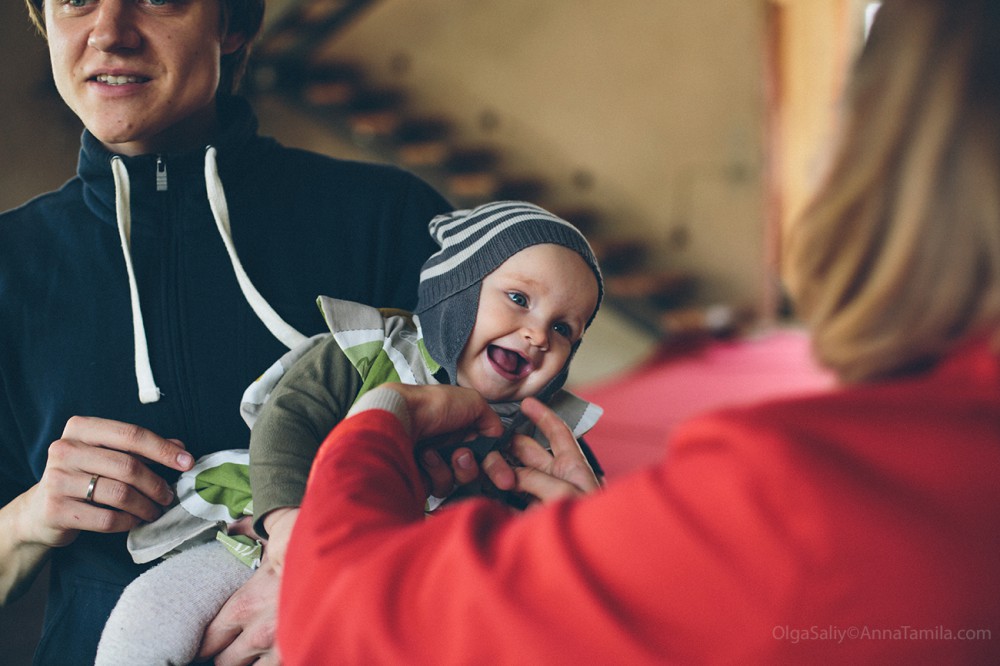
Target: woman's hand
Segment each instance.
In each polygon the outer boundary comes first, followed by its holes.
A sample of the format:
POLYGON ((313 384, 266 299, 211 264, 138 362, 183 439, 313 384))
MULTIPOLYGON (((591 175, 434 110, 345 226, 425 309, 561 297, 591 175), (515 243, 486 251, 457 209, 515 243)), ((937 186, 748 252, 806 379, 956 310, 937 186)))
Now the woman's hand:
MULTIPOLYGON (((449 494, 457 484, 468 483, 477 478, 480 472, 469 448, 459 447, 454 450, 447 464, 436 450, 440 447, 450 447, 478 436, 498 437, 504 432, 501 421, 482 396, 473 390, 449 385, 424 385, 384 384, 364 395, 352 408, 349 415, 371 408, 384 409, 394 414, 406 429, 416 448, 418 460, 426 475, 430 494, 443 497, 449 494)), ((515 483, 513 473, 508 469, 508 485, 515 483)))
POLYGON ((432 447, 422 451, 420 461, 431 482, 431 494, 444 498, 457 487, 475 481, 482 471, 500 490, 528 493, 544 503, 567 496, 585 494, 600 488, 600 483, 568 426, 551 410, 538 400, 529 397, 522 402, 521 409, 546 437, 551 445, 551 453, 530 437, 518 434, 513 438, 511 452, 525 466, 512 468, 497 451, 486 456, 480 469, 468 448, 455 449, 450 459, 446 462, 432 447))
MULTIPOLYGON (((454 450, 447 462, 433 446, 428 446, 420 452, 419 462, 429 481, 429 494, 439 498, 446 498, 459 487, 471 483, 480 477, 481 471, 470 448, 460 447, 454 450)), ((513 490, 516 483, 515 473, 499 454, 490 453, 484 461, 482 471, 486 473, 497 488, 504 490, 513 490)))
POLYGON ((139 426, 98 418, 72 417, 67 423, 61 438, 50 445, 48 458, 41 480, 27 494, 31 498, 23 503, 22 526, 31 526, 31 534, 24 535, 24 539, 50 547, 64 546, 72 542, 81 530, 108 533, 126 531, 143 521, 155 520, 174 497, 167 482, 148 467, 152 462, 183 471, 193 466, 193 458, 177 440, 163 438, 139 426))
POLYGON ((387 384, 385 389, 394 391, 402 398, 409 420, 406 426, 412 438, 417 442, 426 442, 433 439, 436 446, 463 441, 476 435, 499 436, 503 431, 502 423, 482 396, 470 389, 447 385, 421 385, 387 384))
MULTIPOLYGON (((586 494, 599 489, 601 485, 571 430, 552 410, 534 398, 527 398, 522 402, 521 409, 546 437, 552 450, 547 450, 530 437, 516 434, 512 444, 512 453, 524 466, 512 468, 516 478, 514 490, 530 494, 544 503, 565 497, 586 494)), ((496 458, 491 461, 489 455, 484 463, 484 470, 492 480, 500 465, 507 465, 499 454, 490 454, 496 458)))

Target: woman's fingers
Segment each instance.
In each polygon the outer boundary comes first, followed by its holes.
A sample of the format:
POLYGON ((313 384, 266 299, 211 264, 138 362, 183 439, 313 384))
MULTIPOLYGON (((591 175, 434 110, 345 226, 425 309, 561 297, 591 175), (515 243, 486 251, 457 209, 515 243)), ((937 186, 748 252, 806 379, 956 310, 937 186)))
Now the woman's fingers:
POLYGON ((447 497, 458 487, 472 482, 479 478, 481 469, 500 489, 512 489, 514 482, 514 477, 509 467, 498 454, 491 454, 485 459, 481 468, 477 463, 470 448, 460 447, 454 450, 448 460, 444 459, 436 449, 429 447, 420 452, 420 463, 429 480, 430 494, 437 497, 447 497))
POLYGON ((519 467, 514 469, 517 479, 517 489, 533 496, 544 502, 550 502, 564 498, 586 494, 586 492, 571 482, 547 473, 536 468, 528 467, 519 467))
POLYGON ((503 429, 499 418, 489 407, 485 399, 473 390, 447 385, 426 385, 386 384, 374 391, 394 391, 403 399, 409 417, 408 429, 416 442, 443 435, 453 435, 480 434, 488 436, 499 436, 503 429))
POLYGON ((421 467, 427 476, 428 480, 429 494, 436 497, 443 498, 451 494, 457 485, 453 471, 435 449, 429 447, 421 450, 419 460, 421 467))
POLYGON ((483 472, 498 489, 506 491, 514 490, 516 486, 517 481, 514 470, 507 462, 500 453, 496 451, 491 451, 484 459, 482 465, 483 472))
POLYGON ((582 457, 582 452, 577 441, 568 425, 553 411, 543 403, 534 398, 527 398, 522 401, 521 410, 538 428, 545 436, 549 443, 553 455, 557 457, 563 454, 572 455, 578 454, 582 457))
POLYGON ((431 444, 419 452, 419 463, 427 477, 429 495, 439 498, 445 498, 452 494, 458 487, 474 481, 479 476, 479 470, 468 448, 460 447, 449 452, 439 450, 431 444))
POLYGON ((519 434, 513 437, 511 443, 511 453, 525 466, 530 467, 547 469, 552 465, 553 459, 553 453, 546 449, 534 439, 528 436, 519 434))
MULTIPOLYGON (((586 493, 599 488, 599 483, 572 432, 560 417, 538 400, 526 398, 520 407, 550 443, 551 451, 547 451, 530 438, 516 435, 512 444, 512 453, 526 468, 514 470, 498 452, 490 452, 479 466, 468 448, 458 447, 447 460, 426 441, 417 458, 427 477, 430 495, 446 498, 457 486, 476 480, 481 470, 500 490, 515 490, 527 492, 544 501, 572 494, 586 493)), ((471 435, 500 436, 502 429, 499 419, 480 396, 469 390, 444 386, 426 387, 391 385, 376 390, 394 390, 406 404, 408 418, 406 424, 415 439, 439 436, 450 433, 471 435)))
POLYGON ((536 399, 526 398, 521 405, 522 412, 531 419, 548 441, 551 450, 546 450, 531 438, 524 436, 515 436, 511 450, 526 467, 517 469, 518 490, 527 492, 544 501, 560 498, 568 494, 579 494, 591 492, 600 488, 600 484, 571 430, 552 410, 536 399))

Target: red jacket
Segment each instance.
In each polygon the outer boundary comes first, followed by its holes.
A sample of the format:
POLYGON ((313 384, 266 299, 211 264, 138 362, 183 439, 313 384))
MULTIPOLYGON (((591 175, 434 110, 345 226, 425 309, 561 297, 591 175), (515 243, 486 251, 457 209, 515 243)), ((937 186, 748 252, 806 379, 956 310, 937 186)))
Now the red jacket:
POLYGON ((1000 658, 1000 362, 982 347, 965 351, 921 376, 716 413, 690 422, 676 433, 662 462, 583 500, 561 502, 515 516, 485 500, 471 500, 425 522, 422 509, 424 493, 409 441, 397 420, 386 411, 367 411, 347 420, 330 435, 317 459, 287 557, 279 617, 279 642, 286 664, 361 663, 505 664, 782 663, 996 663, 1000 658))

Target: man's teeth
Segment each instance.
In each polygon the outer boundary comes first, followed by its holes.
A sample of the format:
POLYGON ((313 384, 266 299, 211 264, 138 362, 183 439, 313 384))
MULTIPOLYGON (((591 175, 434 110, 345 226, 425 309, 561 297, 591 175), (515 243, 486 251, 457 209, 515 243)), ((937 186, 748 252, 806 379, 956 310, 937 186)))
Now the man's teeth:
POLYGON ((95 78, 98 82, 110 85, 122 85, 132 83, 138 83, 144 80, 140 77, 127 75, 118 75, 100 74, 95 78))

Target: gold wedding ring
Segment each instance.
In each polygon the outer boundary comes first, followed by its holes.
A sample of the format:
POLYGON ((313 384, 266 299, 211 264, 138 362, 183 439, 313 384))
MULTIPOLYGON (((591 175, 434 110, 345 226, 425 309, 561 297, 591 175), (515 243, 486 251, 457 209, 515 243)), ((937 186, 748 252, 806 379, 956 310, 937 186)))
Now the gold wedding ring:
POLYGON ((93 475, 89 483, 84 499, 86 502, 93 503, 93 496, 97 482, 100 477, 99 475, 93 475))

